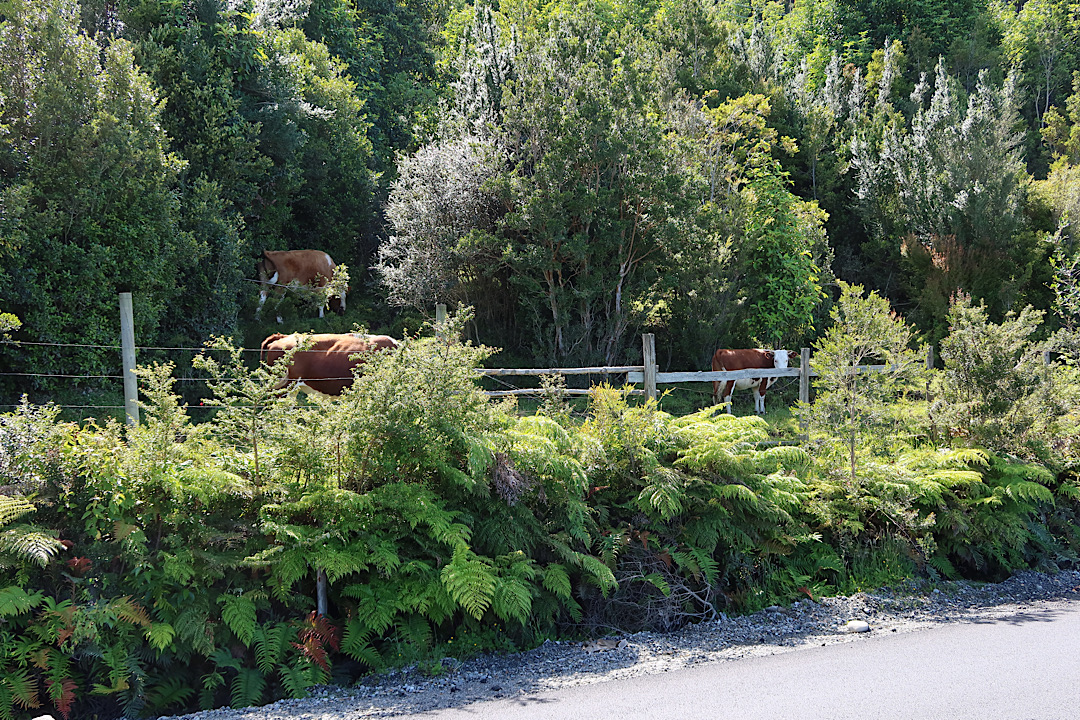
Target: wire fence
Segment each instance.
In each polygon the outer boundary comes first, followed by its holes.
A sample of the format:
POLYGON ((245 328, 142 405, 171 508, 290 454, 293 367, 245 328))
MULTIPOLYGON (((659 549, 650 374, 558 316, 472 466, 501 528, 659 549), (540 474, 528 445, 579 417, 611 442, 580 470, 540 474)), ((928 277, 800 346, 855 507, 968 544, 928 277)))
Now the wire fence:
MULTIPOLYGON (((640 366, 616 367, 519 369, 502 368, 478 369, 478 373, 488 384, 498 388, 485 390, 486 395, 493 398, 526 395, 540 397, 546 393, 543 387, 523 388, 504 379, 502 375, 529 376, 571 374, 590 376, 597 375, 608 377, 614 374, 621 374, 631 369, 640 369, 640 366)), ((123 380, 121 372, 105 373, 0 372, 0 377, 81 380, 123 380)), ((122 345, 9 340, 1 340, 0 347, 62 348, 122 351, 122 345)), ((208 346, 195 347, 179 346, 136 345, 134 350, 148 352, 182 352, 195 354, 217 351, 225 352, 227 348, 208 346)), ((76 410, 125 410, 124 404, 54 404, 58 408, 76 410)), ((178 383, 205 383, 213 378, 184 376, 173 379, 178 383)), ((566 388, 558 390, 569 396, 588 394, 592 390, 583 388, 566 388)), ((189 403, 181 406, 186 409, 213 410, 215 406, 189 403)), ((236 348, 243 353, 265 353, 265 348, 236 348)), ((327 377, 318 379, 329 381, 353 380, 351 375, 347 377, 327 377)), ((318 352, 355 354, 355 350, 320 350, 318 352)), ((0 408, 17 408, 20 404, 0 403, 0 408)), ((631 390, 631 394, 644 394, 643 390, 631 390)))

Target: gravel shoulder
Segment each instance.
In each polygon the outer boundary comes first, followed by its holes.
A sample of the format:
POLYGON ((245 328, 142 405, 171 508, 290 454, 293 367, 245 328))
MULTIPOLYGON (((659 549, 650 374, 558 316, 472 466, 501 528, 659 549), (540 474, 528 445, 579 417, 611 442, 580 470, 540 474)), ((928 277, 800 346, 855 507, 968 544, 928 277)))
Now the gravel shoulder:
POLYGON ((774 606, 748 616, 723 617, 720 621, 695 624, 669 634, 642 632, 593 643, 550 641, 531 651, 509 655, 484 655, 460 664, 438 677, 427 677, 413 668, 362 678, 355 687, 320 687, 306 699, 281 701, 261 707, 207 711, 178 717, 184 720, 347 720, 405 715, 497 698, 520 697, 545 691, 643 675, 657 674, 703 663, 722 662, 794 651, 802 648, 855 641, 869 633, 873 635, 919 631, 946 624, 1000 619, 1080 603, 1080 570, 1050 575, 1024 571, 999 584, 952 582, 923 586, 916 583, 849 596, 800 601, 786 607, 774 606))

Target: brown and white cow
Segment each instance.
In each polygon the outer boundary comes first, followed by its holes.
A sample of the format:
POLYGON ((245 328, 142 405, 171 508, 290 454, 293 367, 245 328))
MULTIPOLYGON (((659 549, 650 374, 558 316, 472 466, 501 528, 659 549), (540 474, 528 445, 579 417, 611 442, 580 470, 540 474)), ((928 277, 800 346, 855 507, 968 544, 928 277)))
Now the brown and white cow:
POLYGON ((306 342, 306 346, 293 354, 291 363, 286 373, 275 389, 280 389, 297 382, 303 392, 312 391, 330 395, 339 395, 354 382, 353 368, 362 363, 364 358, 353 356, 395 348, 399 345, 395 339, 382 335, 364 335, 355 333, 339 334, 306 334, 295 333, 288 335, 276 333, 266 337, 261 346, 262 361, 271 366, 302 342, 306 342))
MULTIPOLYGON (((291 282, 323 288, 333 277, 336 264, 328 254, 322 251, 313 250, 275 251, 265 250, 258 264, 259 281, 262 285, 257 315, 261 310, 272 287, 280 294, 291 282)), ((342 291, 340 295, 329 299, 330 309, 340 314, 345 312, 346 291, 342 291)), ((319 307, 319 318, 324 317, 324 307, 319 307)), ((279 324, 282 319, 278 317, 279 324)))
MULTIPOLYGON (((776 350, 752 349, 717 349, 712 359, 712 371, 731 371, 758 368, 788 368, 789 351, 780 349, 776 350)), ((714 403, 728 402, 727 412, 731 412, 731 397, 735 389, 756 388, 755 397, 755 413, 764 414, 765 410, 764 398, 767 388, 773 384, 777 378, 750 378, 713 383, 713 393, 714 403), (720 391, 723 383, 723 392, 720 391)))

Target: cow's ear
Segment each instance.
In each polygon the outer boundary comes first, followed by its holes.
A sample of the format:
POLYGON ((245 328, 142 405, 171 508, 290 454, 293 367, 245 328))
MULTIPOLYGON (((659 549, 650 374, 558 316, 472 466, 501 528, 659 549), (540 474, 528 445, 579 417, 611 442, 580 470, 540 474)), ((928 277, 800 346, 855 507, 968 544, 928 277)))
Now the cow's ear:
POLYGON ((771 360, 774 359, 775 354, 774 351, 770 350, 766 352, 766 356, 771 360))

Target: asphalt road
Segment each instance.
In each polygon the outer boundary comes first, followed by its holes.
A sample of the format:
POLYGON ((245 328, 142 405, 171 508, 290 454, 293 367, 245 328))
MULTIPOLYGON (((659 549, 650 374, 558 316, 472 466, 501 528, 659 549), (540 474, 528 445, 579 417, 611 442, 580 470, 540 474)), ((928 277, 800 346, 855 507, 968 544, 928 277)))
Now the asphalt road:
POLYGON ((944 625, 910 633, 866 635, 853 642, 809 648, 771 656, 702 665, 658 674, 571 688, 519 698, 487 701, 408 717, 444 720, 606 720, 680 719, 685 720, 754 720, 763 718, 845 720, 979 719, 1080 720, 1080 604, 1032 611, 1001 620, 944 625))

